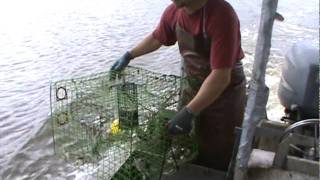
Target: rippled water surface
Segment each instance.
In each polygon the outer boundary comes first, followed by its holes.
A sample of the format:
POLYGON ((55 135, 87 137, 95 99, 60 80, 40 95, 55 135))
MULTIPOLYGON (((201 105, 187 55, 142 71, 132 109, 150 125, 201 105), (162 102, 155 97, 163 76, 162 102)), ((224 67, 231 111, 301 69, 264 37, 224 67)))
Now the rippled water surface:
MULTIPOLYGON (((26 1, 18 0, 7 1, 0 1, 0 143, 0 179, 83 179, 82 174, 74 171, 73 167, 53 156, 51 129, 48 120, 50 109, 49 88, 50 82, 105 71, 109 69, 113 61, 154 29, 164 9, 171 2, 167 0, 120 0, 114 1, 92 0, 70 0, 66 1, 58 0, 30 0, 26 1)), ((319 8, 318 0, 301 1, 297 0, 280 0, 278 10, 285 18, 285 22, 275 22, 271 59, 268 68, 267 84, 271 89, 271 94, 268 106, 268 114, 270 119, 277 120, 282 116, 282 109, 277 100, 276 91, 279 80, 280 69, 285 53, 293 43, 302 40, 311 40, 314 45, 318 45, 319 33, 319 8)), ((243 47, 246 53, 244 61, 247 76, 250 77, 258 28, 261 0, 248 0, 244 1, 230 0, 240 17, 243 47)), ((159 72, 171 74, 179 74, 179 56, 176 46, 163 48, 158 51, 140 58, 132 64, 159 72)))

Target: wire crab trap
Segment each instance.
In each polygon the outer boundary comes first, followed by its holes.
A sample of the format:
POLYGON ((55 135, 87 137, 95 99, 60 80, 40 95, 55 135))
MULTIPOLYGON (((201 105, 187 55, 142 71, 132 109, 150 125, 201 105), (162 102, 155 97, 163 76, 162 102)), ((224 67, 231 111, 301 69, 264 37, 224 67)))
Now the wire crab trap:
POLYGON ((190 138, 183 137, 175 138, 175 142, 166 135, 165 123, 174 115, 178 106, 181 78, 173 75, 166 75, 152 72, 139 68, 129 67, 117 78, 113 79, 110 73, 102 73, 80 78, 56 82, 51 85, 51 114, 53 130, 55 153, 82 169, 91 177, 95 179, 131 180, 154 179, 161 179, 163 174, 169 174, 175 171, 179 163, 184 161, 195 152, 194 147, 185 147, 185 143, 190 145, 190 138))

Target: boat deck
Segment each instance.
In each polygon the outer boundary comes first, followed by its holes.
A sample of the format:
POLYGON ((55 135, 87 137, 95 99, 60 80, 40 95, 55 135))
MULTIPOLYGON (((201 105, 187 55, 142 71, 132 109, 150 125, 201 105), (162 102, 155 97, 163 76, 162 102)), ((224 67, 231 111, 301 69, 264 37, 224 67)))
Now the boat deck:
POLYGON ((225 172, 220 171, 211 169, 196 165, 191 164, 187 164, 183 166, 182 166, 176 173, 170 176, 166 176, 161 179, 163 180, 225 180, 226 174, 225 172))

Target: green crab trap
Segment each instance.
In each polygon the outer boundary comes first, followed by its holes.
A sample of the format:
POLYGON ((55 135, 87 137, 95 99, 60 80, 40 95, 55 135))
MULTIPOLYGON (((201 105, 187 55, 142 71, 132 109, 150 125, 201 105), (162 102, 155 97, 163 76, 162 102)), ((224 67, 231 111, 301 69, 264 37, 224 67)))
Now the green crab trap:
POLYGON ((129 67, 116 78, 107 72, 80 78, 56 82, 51 84, 51 116, 53 128, 53 134, 55 153, 87 173, 89 178, 98 179, 128 180, 159 179, 165 174, 170 174, 177 169, 178 164, 188 159, 194 154, 195 150, 190 137, 168 138, 166 131, 165 124, 176 112, 178 106, 181 78, 173 75, 166 75, 152 72, 139 68, 129 67))

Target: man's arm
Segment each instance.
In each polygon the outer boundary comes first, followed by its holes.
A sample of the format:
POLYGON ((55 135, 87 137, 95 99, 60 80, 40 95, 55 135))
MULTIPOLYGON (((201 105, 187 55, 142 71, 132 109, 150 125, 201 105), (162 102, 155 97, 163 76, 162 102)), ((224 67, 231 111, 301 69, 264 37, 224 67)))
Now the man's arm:
POLYGON ((208 76, 203 83, 200 89, 196 95, 187 106, 187 107, 191 109, 192 112, 196 114, 200 112, 207 107, 217 99, 222 93, 229 84, 231 79, 231 68, 228 68, 224 69, 216 69, 212 70, 210 74, 208 76))
POLYGON ((130 51, 131 56, 134 58, 138 57, 143 55, 154 51, 158 49, 162 46, 160 42, 156 39, 154 38, 152 34, 150 34, 136 46, 130 51))

